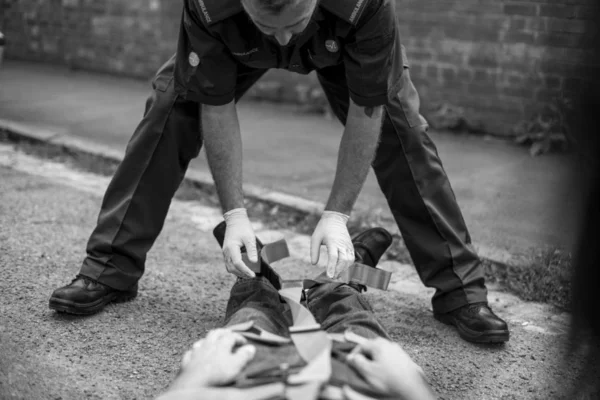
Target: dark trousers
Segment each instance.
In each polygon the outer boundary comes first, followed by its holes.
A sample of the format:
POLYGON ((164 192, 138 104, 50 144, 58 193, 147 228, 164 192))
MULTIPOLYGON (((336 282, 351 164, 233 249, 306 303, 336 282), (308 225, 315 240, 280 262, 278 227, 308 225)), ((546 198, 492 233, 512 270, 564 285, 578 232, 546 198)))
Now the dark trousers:
MULTIPOLYGON (((366 299, 355 289, 345 284, 324 282, 311 288, 302 304, 308 309, 324 331, 335 334, 342 334, 348 330, 363 337, 371 339, 382 337, 389 340, 389 335, 376 318, 366 299)), ((289 326, 294 325, 289 307, 269 281, 263 277, 251 279, 239 279, 232 288, 225 315, 225 327, 252 321, 254 326, 283 337, 289 337, 289 326)), ((292 343, 280 346, 274 346, 253 342, 257 350, 255 357, 243 373, 248 380, 254 377, 264 377, 284 363, 292 367, 299 367, 305 364, 292 343)), ((331 383, 350 384, 354 387, 369 387, 355 372, 345 364, 344 357, 355 345, 348 343, 333 342, 333 374, 331 383)))
MULTIPOLYGON (((343 333, 348 329, 363 337, 371 339, 379 337, 390 339, 389 335, 373 314, 372 309, 365 298, 355 289, 343 283, 324 281, 310 289, 303 304, 311 313, 321 328, 329 333, 343 333)), ((289 336, 289 326, 293 325, 292 317, 287 305, 270 282, 263 277, 248 279, 238 279, 232 288, 225 315, 225 327, 251 321, 257 326, 269 332, 282 336, 289 336)))
MULTIPOLYGON (((447 312, 467 304, 486 301, 487 295, 481 263, 474 250, 460 210, 434 145, 426 133, 427 125, 419 113, 419 98, 406 68, 403 89, 385 108, 383 128, 373 168, 422 281, 426 286, 437 288, 432 301, 435 312, 447 312)), ((203 143, 200 128, 199 104, 185 100, 175 93, 173 82, 173 57, 159 71, 153 82, 153 92, 147 102, 144 116, 132 137, 125 155, 106 192, 96 226, 87 244, 87 254, 80 273, 116 289, 123 290, 134 284, 143 275, 146 255, 161 231, 171 201, 184 176, 190 160, 197 156, 203 143)), ((336 116, 345 124, 349 103, 349 96, 343 65, 320 70, 318 76, 336 116)), ((264 70, 242 69, 238 79, 236 102, 264 74, 264 70)))

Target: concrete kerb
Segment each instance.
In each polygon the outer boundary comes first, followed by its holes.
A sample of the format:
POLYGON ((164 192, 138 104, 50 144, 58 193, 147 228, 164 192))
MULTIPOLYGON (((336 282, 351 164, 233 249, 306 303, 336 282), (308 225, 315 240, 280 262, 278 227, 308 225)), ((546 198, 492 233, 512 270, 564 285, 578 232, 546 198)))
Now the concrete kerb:
MULTIPOLYGON (((0 119, 0 132, 4 132, 11 141, 25 141, 68 149, 70 152, 84 154, 114 163, 120 163, 124 155, 124 151, 119 151, 104 145, 93 143, 66 133, 61 133, 8 120, 0 119)), ((296 196, 274 191, 256 185, 244 184, 244 191, 247 198, 262 203, 272 206, 284 207, 304 216, 320 215, 324 208, 324 204, 296 196)), ((490 272, 494 275, 501 270, 512 267, 520 268, 528 266, 527 257, 514 255, 507 251, 480 244, 473 244, 481 257, 489 264, 490 272)), ((192 186, 214 190, 214 183, 209 173, 189 169, 184 180, 192 186)))
MULTIPOLYGON (((0 119, 0 130, 8 135, 9 139, 30 141, 58 147, 66 148, 73 152, 79 152, 108 161, 118 163, 123 159, 124 151, 119 151, 105 145, 94 143, 66 133, 61 133, 8 120, 0 119)), ((285 207, 304 214, 320 215, 324 208, 324 204, 295 196, 270 190, 256 185, 244 184, 244 191, 247 197, 257 201, 285 207)), ((204 187, 214 188, 214 183, 210 174, 194 170, 188 170, 185 179, 191 183, 204 187)))

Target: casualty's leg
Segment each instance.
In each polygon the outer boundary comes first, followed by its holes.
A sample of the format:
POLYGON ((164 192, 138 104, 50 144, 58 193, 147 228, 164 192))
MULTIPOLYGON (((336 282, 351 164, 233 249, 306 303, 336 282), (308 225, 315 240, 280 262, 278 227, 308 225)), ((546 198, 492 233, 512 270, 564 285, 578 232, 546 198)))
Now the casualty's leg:
POLYGON ((388 333, 374 315, 373 310, 364 296, 355 288, 343 283, 335 282, 327 282, 318 284, 309 290, 306 296, 306 306, 324 330, 331 333, 344 333, 347 329, 366 338, 374 338, 381 337, 389 339, 388 333))
POLYGON ((288 336, 288 327, 293 324, 288 306, 280 297, 277 290, 273 286, 266 278, 262 277, 256 278, 239 278, 232 288, 225 315, 225 326, 230 326, 250 321, 253 321, 255 326, 259 327, 269 332, 282 336, 288 336))
MULTIPOLYGON (((371 338, 381 337, 389 338, 388 334, 375 316, 371 307, 366 299, 361 294, 365 287, 352 282, 348 285, 337 282, 331 282, 325 275, 322 279, 318 278, 319 283, 315 283, 306 293, 306 306, 326 331, 333 333, 343 333, 348 329, 364 337, 371 338)), ((384 228, 372 228, 357 235, 352 238, 356 258, 356 262, 375 268, 381 257, 392 243, 392 236, 384 228)))
MULTIPOLYGON (((225 328, 231 328, 235 325, 252 322, 252 328, 248 331, 256 333, 257 328, 285 338, 289 337, 288 329, 293 323, 292 316, 288 306, 271 283, 264 276, 255 278, 238 278, 232 289, 226 310, 225 321, 225 328)), ((283 363, 295 368, 305 364, 292 343, 282 344, 268 344, 260 341, 249 339, 250 343, 256 347, 256 353, 250 364, 244 370, 244 380, 250 381, 256 377, 264 377, 267 372, 271 374, 283 363)))

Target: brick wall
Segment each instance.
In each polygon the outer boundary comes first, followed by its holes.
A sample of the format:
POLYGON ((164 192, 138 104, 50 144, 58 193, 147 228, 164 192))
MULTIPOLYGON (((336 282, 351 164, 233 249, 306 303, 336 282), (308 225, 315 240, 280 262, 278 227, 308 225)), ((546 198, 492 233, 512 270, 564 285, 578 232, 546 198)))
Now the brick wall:
POLYGON ((0 28, 7 37, 6 54, 7 58, 65 63, 75 68, 103 71, 146 78, 150 76, 175 51, 181 13, 181 2, 172 0, 0 0, 0 28))
POLYGON ((497 0, 399 0, 397 10, 405 43, 411 60, 411 72, 423 97, 429 102, 444 102, 463 107, 467 118, 482 123, 486 131, 507 134, 515 122, 532 114, 541 102, 552 102, 557 95, 577 96, 583 85, 582 74, 599 76, 600 66, 591 59, 591 38, 597 33, 598 25, 592 19, 597 14, 592 10, 597 0, 523 0, 519 1, 497 0))
MULTIPOLYGON (((425 111, 439 104, 446 103, 460 110, 473 125, 481 124, 485 131, 498 134, 508 134, 516 121, 528 117, 541 102, 548 102, 560 95, 575 96, 585 84, 584 76, 598 76, 600 63, 590 58, 591 38, 597 34, 597 25, 592 22, 595 0, 428 0, 397 0, 397 13, 401 23, 403 40, 408 50, 412 76, 421 94, 425 111)), ((73 67, 147 78, 171 55, 175 48, 180 16, 181 2, 172 0, 0 0, 0 28, 7 37, 6 58, 64 63, 73 67)), ((316 85, 314 77, 293 79, 294 84, 316 85)), ((264 79, 285 79, 291 75, 275 71, 264 79)))

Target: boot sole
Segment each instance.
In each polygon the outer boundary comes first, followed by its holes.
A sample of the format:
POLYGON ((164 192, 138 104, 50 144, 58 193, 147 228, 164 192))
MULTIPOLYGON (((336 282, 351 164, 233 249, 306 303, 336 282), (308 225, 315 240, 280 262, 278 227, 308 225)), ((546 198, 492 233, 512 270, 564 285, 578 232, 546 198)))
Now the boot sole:
POLYGON ((438 315, 434 314, 434 318, 442 323, 456 327, 461 338, 467 341, 475 343, 501 343, 509 341, 510 335, 509 330, 493 330, 482 332, 475 331, 467 327, 451 316, 442 314, 438 315))
POLYGON ((114 292, 93 302, 89 303, 77 303, 72 301, 56 298, 50 298, 49 303, 49 308, 59 312, 77 315, 89 315, 94 314, 102 310, 107 305, 110 303, 118 303, 130 301, 137 297, 137 292, 133 293, 128 292, 122 293, 114 292))

